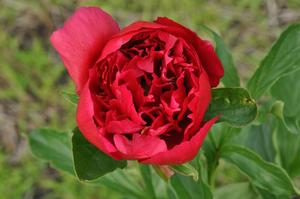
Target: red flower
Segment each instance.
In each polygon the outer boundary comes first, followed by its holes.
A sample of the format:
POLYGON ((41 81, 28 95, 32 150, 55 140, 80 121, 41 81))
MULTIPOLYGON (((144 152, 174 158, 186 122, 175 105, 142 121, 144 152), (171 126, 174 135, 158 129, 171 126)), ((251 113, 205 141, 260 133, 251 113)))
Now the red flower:
POLYGON ((159 18, 153 22, 136 22, 120 30, 117 23, 109 15, 99 8, 87 7, 80 9, 71 17, 67 21, 62 28, 53 33, 50 40, 59 53, 71 77, 76 84, 77 92, 80 96, 77 113, 77 121, 79 128, 88 141, 97 147, 102 151, 115 159, 134 159, 142 163, 153 164, 180 164, 193 159, 196 155, 208 131, 217 118, 207 121, 203 121, 203 117, 211 99, 211 87, 217 86, 224 72, 221 64, 210 42, 200 39, 194 32, 167 18, 159 18))

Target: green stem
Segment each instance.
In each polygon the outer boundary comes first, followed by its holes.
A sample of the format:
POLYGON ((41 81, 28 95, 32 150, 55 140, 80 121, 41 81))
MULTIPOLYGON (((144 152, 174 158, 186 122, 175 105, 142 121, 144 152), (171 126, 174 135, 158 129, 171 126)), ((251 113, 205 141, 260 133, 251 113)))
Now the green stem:
POLYGON ((151 198, 152 199, 156 199, 156 196, 154 188, 152 179, 152 175, 150 166, 146 165, 143 165, 141 164, 139 165, 141 174, 144 182, 145 190, 148 193, 145 195, 149 196, 149 199, 151 198))
POLYGON ((212 134, 210 133, 209 135, 208 133, 208 137, 214 147, 216 152, 215 155, 213 163, 211 167, 211 168, 208 169, 208 182, 212 189, 214 189, 215 185, 216 170, 218 165, 219 157, 219 147, 216 142, 212 134))

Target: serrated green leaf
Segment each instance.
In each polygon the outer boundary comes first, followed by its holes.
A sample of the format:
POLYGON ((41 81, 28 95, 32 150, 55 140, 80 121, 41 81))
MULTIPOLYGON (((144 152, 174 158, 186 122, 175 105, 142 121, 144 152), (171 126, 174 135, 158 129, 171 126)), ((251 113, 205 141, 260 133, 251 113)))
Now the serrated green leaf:
POLYGON ((51 129, 47 129, 39 128, 41 129, 36 129, 29 133, 29 143, 31 151, 34 155, 51 163, 53 167, 60 169, 74 175, 73 164, 72 152, 71 147, 71 141, 70 137, 67 133, 61 132, 51 129))
POLYGON ((206 26, 202 25, 203 28, 212 35, 212 37, 215 43, 215 50, 218 56, 221 61, 224 68, 224 75, 222 79, 221 80, 223 84, 227 87, 236 87, 240 86, 240 81, 237 69, 234 62, 233 58, 229 50, 220 36, 215 32, 211 29, 206 26))
POLYGON ((258 68, 247 84, 249 91, 254 99, 258 98, 265 93, 268 89, 272 87, 276 81, 285 76, 300 69, 300 24, 295 24, 288 27, 280 36, 280 37, 273 46, 268 54, 263 60, 258 68))
POLYGON ((254 120, 257 114, 257 107, 255 102, 250 96, 246 89, 240 88, 218 88, 212 90, 212 99, 210 105, 205 114, 205 119, 207 120, 216 116, 220 116, 219 122, 224 121, 231 125, 236 126, 240 126, 245 125, 249 123, 254 120))
POLYGON ((221 155, 222 158, 238 167, 239 169, 249 177, 253 185, 272 193, 276 195, 280 195, 291 196, 297 193, 296 189, 295 189, 289 176, 283 169, 276 165, 265 161, 255 153, 241 146, 227 145, 222 148, 221 155))
POLYGON ((93 180, 113 171, 118 168, 124 168, 127 166, 127 162, 123 160, 118 161, 113 159, 88 142, 81 133, 78 128, 75 128, 73 132, 72 143, 73 155, 74 163, 74 167, 77 175, 80 180, 93 180))

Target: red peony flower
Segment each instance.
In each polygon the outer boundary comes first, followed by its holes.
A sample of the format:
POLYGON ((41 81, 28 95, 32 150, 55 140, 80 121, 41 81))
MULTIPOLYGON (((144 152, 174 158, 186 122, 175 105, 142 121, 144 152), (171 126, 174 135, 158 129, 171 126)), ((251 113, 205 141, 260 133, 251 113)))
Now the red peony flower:
POLYGON ((207 133, 217 118, 213 118, 209 121, 203 121, 203 117, 211 99, 211 88, 217 86, 224 72, 221 64, 210 42, 201 39, 193 32, 179 24, 167 18, 159 18, 153 22, 136 22, 120 30, 118 25, 109 15, 99 8, 91 7, 79 8, 74 15, 69 18, 62 28, 53 33, 50 40, 59 53, 71 77, 75 83, 79 99, 77 114, 77 122, 79 128, 88 141, 105 153, 115 159, 137 160, 142 163, 159 165, 168 164, 180 164, 192 160, 196 155, 207 133))

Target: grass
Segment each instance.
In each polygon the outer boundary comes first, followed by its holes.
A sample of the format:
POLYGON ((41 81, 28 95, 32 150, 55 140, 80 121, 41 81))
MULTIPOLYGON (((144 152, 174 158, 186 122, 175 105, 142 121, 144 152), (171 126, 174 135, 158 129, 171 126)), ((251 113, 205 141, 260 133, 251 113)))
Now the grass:
MULTIPOLYGON (((64 0, 43 1, 29 0, 25 2, 20 0, 0 0, 0 121, 8 121, 0 127, 0 199, 13 198, 62 198, 66 199, 121 198, 121 197, 104 188, 84 186, 66 174, 57 172, 44 163, 37 160, 31 155, 26 144, 26 134, 33 128, 44 126, 63 129, 69 129, 75 127, 75 107, 63 98, 61 92, 75 90, 66 72, 57 55, 49 44, 49 35, 57 26, 61 26, 66 17, 70 15, 76 7, 83 5, 95 5, 101 7, 113 15, 122 27, 136 20, 152 20, 159 16, 167 16, 187 26, 196 31, 201 32, 199 25, 203 23, 220 33, 232 51, 242 78, 244 82, 250 76, 277 36, 288 23, 299 20, 299 17, 286 22, 280 17, 282 13, 300 13, 300 4, 298 0, 278 1, 278 25, 270 24, 271 18, 264 0, 213 0, 209 1, 201 0, 186 0, 182 1, 160 0, 147 1, 131 0, 76 0, 62 1, 64 0)), ((217 182, 225 184, 239 177, 234 170, 228 170, 226 165, 221 167, 223 173, 217 182)))

